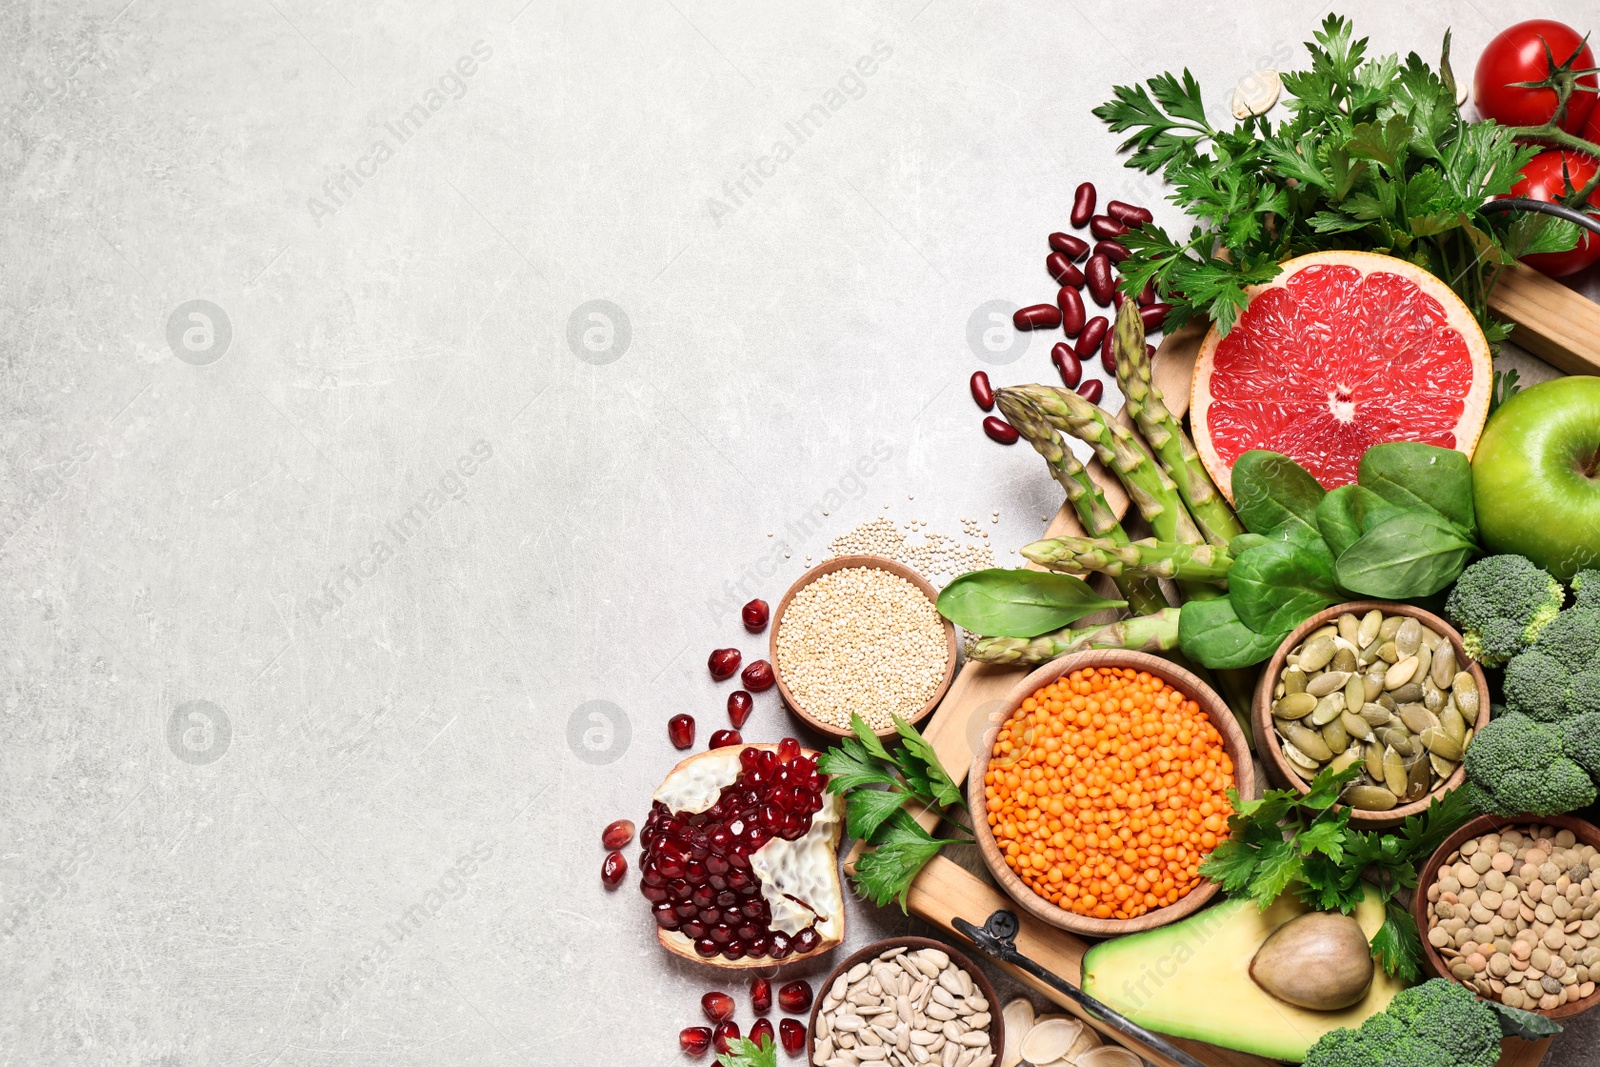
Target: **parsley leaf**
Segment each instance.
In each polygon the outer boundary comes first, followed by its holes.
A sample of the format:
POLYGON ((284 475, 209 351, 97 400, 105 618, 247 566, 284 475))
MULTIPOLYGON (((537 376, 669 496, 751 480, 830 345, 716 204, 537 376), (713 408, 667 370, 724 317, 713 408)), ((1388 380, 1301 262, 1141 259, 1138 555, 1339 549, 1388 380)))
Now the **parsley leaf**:
POLYGON ((1384 922, 1371 941, 1372 953, 1386 972, 1408 984, 1416 982, 1420 977, 1419 963, 1422 953, 1419 933, 1414 920, 1406 909, 1392 899, 1387 901, 1384 922))
POLYGON ((748 1038, 743 1037, 729 1043, 729 1052, 717 1055, 716 1062, 722 1067, 777 1067, 776 1047, 772 1039, 764 1035, 759 1045, 748 1038))
POLYGON ((924 866, 950 841, 933 837, 904 810, 895 812, 873 838, 874 851, 864 853, 858 858, 853 881, 859 892, 878 906, 885 906, 891 900, 897 901, 903 912, 907 910, 907 900, 912 882, 924 866))

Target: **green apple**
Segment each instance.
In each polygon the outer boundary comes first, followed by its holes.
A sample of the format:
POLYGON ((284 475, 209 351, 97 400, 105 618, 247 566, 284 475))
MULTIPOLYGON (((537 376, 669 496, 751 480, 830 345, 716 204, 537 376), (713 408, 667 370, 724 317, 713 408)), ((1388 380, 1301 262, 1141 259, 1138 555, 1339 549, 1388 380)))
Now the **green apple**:
POLYGON ((1492 552, 1523 554, 1564 581, 1581 569, 1600 566, 1600 377, 1572 376, 1548 381, 1524 390, 1500 406, 1488 422, 1472 461, 1476 513, 1481 539, 1492 552))

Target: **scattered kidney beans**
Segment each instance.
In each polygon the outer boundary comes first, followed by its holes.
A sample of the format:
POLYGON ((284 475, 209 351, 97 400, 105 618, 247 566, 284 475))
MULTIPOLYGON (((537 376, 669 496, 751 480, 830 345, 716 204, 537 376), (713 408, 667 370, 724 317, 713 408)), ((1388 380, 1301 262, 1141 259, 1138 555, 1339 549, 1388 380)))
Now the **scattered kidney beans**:
POLYGON ((1103 255, 1114 264, 1120 263, 1128 259, 1131 254, 1126 247, 1114 240, 1101 240, 1094 245, 1094 253, 1103 255))
POLYGON ((727 708, 730 720, 735 729, 741 729, 746 724, 753 709, 753 699, 750 693, 745 690, 739 689, 730 694, 727 701, 727 708))
POLYGON ((682 1051, 692 1056, 702 1056, 710 1049, 713 1038, 713 1033, 710 1027, 699 1026, 682 1029, 679 1036, 680 1046, 682 1051))
POLYGON ((741 674, 741 680, 746 688, 753 692, 763 692, 775 685, 775 676, 771 664, 765 660, 756 660, 746 666, 741 674))
POLYGON ((731 996, 725 992, 712 990, 704 994, 701 1001, 702 1007, 708 1019, 714 1023, 718 1023, 731 1019, 736 1009, 735 1002, 731 996))
POLYGON ((1105 210, 1108 215, 1130 228, 1134 228, 1148 224, 1153 221, 1153 215, 1148 209, 1128 204, 1120 201, 1112 200, 1107 203, 1105 210))
POLYGON ((730 1051, 731 1043, 738 1040, 741 1035, 739 1026, 730 1020, 718 1023, 713 1032, 713 1046, 720 1055, 725 1055, 730 1051))
POLYGON ((782 1019, 779 1024, 779 1032, 782 1045, 786 1053, 790 1056, 798 1056, 805 1046, 806 1034, 806 1028, 804 1024, 796 1020, 790 1019, 782 1019))
POLYGON ((750 989, 751 1002, 753 1012, 758 1015, 765 1015, 770 1011, 773 999, 771 984, 768 978, 761 976, 757 976, 751 980, 750 989))
POLYGON ((1079 394, 1091 403, 1098 404, 1103 394, 1103 383, 1098 379, 1092 379, 1083 383, 1077 390, 1079 394))
POLYGON ((769 1045, 776 1046, 773 1024, 767 1018, 760 1018, 753 1024, 747 1038, 758 1047, 769 1045))
POLYGON ((676 749, 683 750, 690 748, 694 742, 696 724, 694 718, 687 714, 678 714, 668 721, 669 738, 676 749))
POLYGON ((1156 299, 1155 289, 1153 281, 1148 282, 1137 298, 1138 305, 1142 308, 1154 303, 1156 299))
POLYGON ((731 648, 714 649, 708 659, 708 668, 713 678, 719 682, 730 677, 738 670, 742 657, 738 649, 731 648))
POLYGON ((1155 331, 1163 329, 1163 322, 1172 309, 1172 305, 1165 303, 1153 303, 1140 309, 1140 315, 1145 327, 1146 331, 1155 331))
POLYGON ((986 372, 981 370, 973 373, 969 382, 969 387, 974 400, 984 411, 992 411, 995 403, 993 390, 986 372))
POLYGON ((983 420, 983 428, 986 434, 993 440, 1004 445, 1012 445, 1018 440, 1020 435, 1018 430, 1000 417, 990 415, 983 420))
POLYGON ((1066 387, 1074 388, 1079 384, 1082 374, 1081 362, 1070 345, 1061 341, 1052 348, 1052 360, 1056 366, 1066 387))
POLYGON ((1154 357, 1156 350, 1155 345, 1147 343, 1145 347, 1146 357, 1147 360, 1154 357))
POLYGON ((1106 373, 1114 377, 1116 373, 1116 362, 1114 350, 1114 334, 1109 328, 1102 342, 1100 352, 1102 366, 1106 373))
POLYGON ((1058 292, 1058 305, 1061 315, 1062 327, 1067 337, 1075 337, 1082 330, 1085 320, 1085 310, 1082 298, 1077 289, 1071 286, 1063 285, 1058 292))
POLYGON ((1113 240, 1127 233, 1129 227, 1108 215, 1096 215, 1090 219, 1089 227, 1092 235, 1099 240, 1113 240))
POLYGON ((1113 291, 1112 298, 1112 309, 1119 312, 1126 298, 1122 290, 1119 288, 1113 291))
POLYGON ((610 851, 602 862, 601 875, 603 884, 609 890, 613 890, 618 887, 626 876, 628 867, 627 860, 620 851, 610 851))
POLYGON ((734 745, 742 744, 742 738, 738 730, 724 729, 713 733, 710 740, 709 748, 713 750, 734 745))
POLYGON ((1046 257, 1046 269, 1059 284, 1068 284, 1064 279, 1075 274, 1081 278, 1081 273, 1064 254, 1053 252, 1046 257))
POLYGON ((797 1015, 806 1011, 812 1006, 813 992, 808 981, 801 979, 787 983, 778 990, 778 1001, 781 1008, 788 1014, 797 1015))
POLYGON ((1090 358, 1101 343, 1109 328, 1109 320, 1104 316, 1095 316, 1086 323, 1077 340, 1074 351, 1080 359, 1090 358))
POLYGON ((631 820, 619 819, 607 825, 602 832, 601 839, 603 848, 610 850, 617 850, 627 846, 633 839, 635 831, 635 825, 631 820))
POLYGON ((1114 289, 1110 259, 1104 255, 1097 253, 1088 259, 1085 269, 1088 291, 1096 303, 1102 307, 1109 305, 1114 289))
POLYGON ((1061 313, 1054 304, 1038 304, 1019 309, 1014 313, 1013 320, 1015 328, 1019 330, 1041 329, 1050 329, 1058 327, 1061 323, 1061 313))
POLYGON ((1080 238, 1063 232, 1054 232, 1049 235, 1048 241, 1052 250, 1066 256, 1071 260, 1075 261, 1082 258, 1089 250, 1089 244, 1080 238))
POLYGON ((1076 188, 1073 205, 1070 215, 1071 224, 1075 227, 1082 227, 1089 221, 1094 211, 1097 195, 1095 186, 1090 182, 1083 182, 1076 188))
POLYGON ((770 615, 769 605, 765 601, 758 598, 750 601, 742 608, 741 615, 744 626, 750 633, 760 633, 766 628, 770 615))

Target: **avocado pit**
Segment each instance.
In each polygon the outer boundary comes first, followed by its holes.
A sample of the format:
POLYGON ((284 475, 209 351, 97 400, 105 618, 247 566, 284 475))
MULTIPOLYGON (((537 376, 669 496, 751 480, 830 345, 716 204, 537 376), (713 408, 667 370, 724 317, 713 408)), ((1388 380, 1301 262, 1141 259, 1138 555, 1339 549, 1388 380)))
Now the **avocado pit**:
POLYGON ((1350 916, 1329 912, 1310 912, 1284 923, 1263 941, 1248 967, 1250 976, 1264 991, 1290 1004, 1312 1010, 1331 1011, 1347 1008, 1363 999, 1373 979, 1374 967, 1370 946, 1360 924, 1350 916))

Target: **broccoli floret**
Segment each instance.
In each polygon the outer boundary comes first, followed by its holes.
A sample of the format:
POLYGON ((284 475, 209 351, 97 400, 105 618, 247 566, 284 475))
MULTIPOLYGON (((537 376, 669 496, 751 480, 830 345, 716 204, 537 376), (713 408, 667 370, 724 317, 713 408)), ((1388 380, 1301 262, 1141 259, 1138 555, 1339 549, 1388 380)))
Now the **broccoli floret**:
POLYGON ((1448 599, 1445 612, 1463 632, 1463 646, 1469 656, 1486 666, 1499 666, 1531 644, 1562 608, 1566 593, 1556 579, 1524 557, 1516 555, 1489 556, 1463 570, 1448 599))
POLYGON ((1573 607, 1556 615, 1540 633, 1536 643, 1537 650, 1553 659, 1573 673, 1600 667, 1600 610, 1584 607, 1573 607))
MULTIPOLYGON (((1532 647, 1513 658, 1506 666, 1504 685, 1508 708, 1541 721, 1557 722, 1600 709, 1600 610, 1579 605, 1560 612, 1543 630, 1532 647)), ((1587 585, 1593 597, 1600 586, 1600 572, 1583 572, 1596 577, 1587 585)))
POLYGON ((1568 717, 1568 703, 1571 693, 1572 673, 1552 657, 1535 648, 1515 656, 1506 666, 1503 685, 1507 707, 1541 722, 1558 722, 1568 717))
POLYGON ((1435 979, 1397 994, 1385 1011, 1369 1017, 1359 1028, 1333 1031, 1323 1036, 1308 1052, 1303 1067, 1495 1067, 1500 1057, 1501 1028, 1495 1012, 1463 986, 1441 979, 1435 979))
POLYGON ((1569 721, 1563 725, 1563 749, 1566 756, 1587 771, 1592 778, 1600 781, 1600 712, 1588 712, 1569 721))
POLYGON ((1569 583, 1575 596, 1575 606, 1600 611, 1600 570, 1587 569, 1577 573, 1569 583))
POLYGON ((1524 714, 1509 711, 1489 723, 1473 737, 1466 751, 1465 768, 1470 783, 1475 786, 1470 795, 1477 807, 1486 813, 1505 815, 1552 815, 1586 807, 1596 800, 1596 786, 1582 766, 1562 754, 1563 729, 1559 726, 1539 723, 1524 714))

